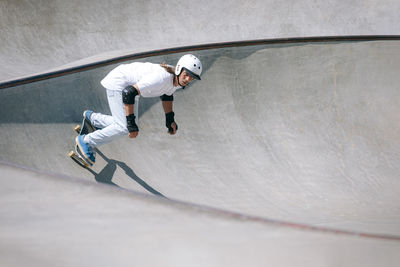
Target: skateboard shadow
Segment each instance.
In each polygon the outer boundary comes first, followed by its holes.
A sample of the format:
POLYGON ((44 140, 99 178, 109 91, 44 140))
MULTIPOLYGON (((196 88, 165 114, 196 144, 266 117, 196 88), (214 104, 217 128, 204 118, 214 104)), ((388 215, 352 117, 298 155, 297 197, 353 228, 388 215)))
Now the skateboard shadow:
POLYGON ((92 169, 88 168, 88 169, 94 176, 96 181, 99 182, 116 186, 120 187, 112 181, 112 179, 118 166, 123 169, 130 178, 135 181, 145 189, 154 195, 166 198, 165 196, 156 190, 148 184, 143 180, 137 176, 131 168, 123 162, 111 159, 107 157, 100 151, 96 148, 96 153, 102 157, 108 164, 98 173, 94 172, 92 169))

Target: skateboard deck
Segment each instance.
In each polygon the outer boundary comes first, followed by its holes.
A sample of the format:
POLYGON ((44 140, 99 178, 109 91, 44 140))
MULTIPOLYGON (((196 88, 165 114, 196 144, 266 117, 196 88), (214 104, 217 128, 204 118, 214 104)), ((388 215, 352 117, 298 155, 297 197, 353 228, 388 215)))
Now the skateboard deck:
MULTIPOLYGON (((85 168, 89 168, 91 165, 84 158, 84 157, 77 144, 75 144, 75 149, 69 152, 69 157, 74 160, 74 161, 80 165, 85 168)), ((78 134, 79 135, 87 134, 93 132, 97 129, 84 117, 82 121, 81 125, 76 125, 74 129, 78 134)))

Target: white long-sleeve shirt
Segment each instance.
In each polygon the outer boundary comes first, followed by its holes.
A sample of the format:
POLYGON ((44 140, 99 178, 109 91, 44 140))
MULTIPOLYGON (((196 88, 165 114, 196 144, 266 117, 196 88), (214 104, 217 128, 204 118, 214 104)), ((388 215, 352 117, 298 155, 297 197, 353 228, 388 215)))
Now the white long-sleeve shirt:
POLYGON ((143 97, 155 97, 165 95, 172 95, 176 90, 182 88, 179 86, 175 87, 173 84, 174 75, 168 72, 158 64, 135 62, 133 63, 120 65, 111 71, 100 83, 107 89, 111 90, 122 91, 126 86, 133 85, 137 85, 143 97))

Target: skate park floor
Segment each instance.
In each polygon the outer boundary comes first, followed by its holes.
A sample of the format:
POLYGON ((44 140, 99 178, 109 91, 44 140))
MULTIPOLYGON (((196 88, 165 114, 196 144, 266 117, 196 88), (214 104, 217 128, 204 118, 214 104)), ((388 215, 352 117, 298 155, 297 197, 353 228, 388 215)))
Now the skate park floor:
MULTIPOLYGON (((357 41, 275 44, 221 48, 193 51, 202 61, 205 69, 201 80, 175 94, 174 109, 179 129, 177 136, 169 136, 164 125, 164 115, 159 99, 140 99, 138 108, 140 133, 137 139, 124 138, 98 148, 95 167, 85 170, 67 157, 74 144, 74 126, 81 121, 83 109, 91 109, 97 112, 109 113, 105 92, 99 81, 118 64, 104 66, 12 87, 0 89, 0 136, 1 204, 0 259, 3 266, 85 266, 89 265, 106 266, 266 266, 398 266, 400 254, 400 182, 398 178, 400 158, 399 93, 400 41, 357 41)), ((176 63, 183 52, 144 58, 137 61, 176 63)))

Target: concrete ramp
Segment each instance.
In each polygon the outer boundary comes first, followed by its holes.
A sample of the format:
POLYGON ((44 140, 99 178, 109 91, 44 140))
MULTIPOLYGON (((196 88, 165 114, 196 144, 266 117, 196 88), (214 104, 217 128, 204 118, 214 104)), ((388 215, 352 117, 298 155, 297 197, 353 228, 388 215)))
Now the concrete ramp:
MULTIPOLYGON (((400 126, 399 95, 400 45, 398 41, 307 43, 265 45, 194 51, 203 61, 205 71, 201 81, 176 94, 174 105, 179 131, 176 136, 169 136, 165 127, 163 111, 159 99, 141 99, 139 110, 140 136, 134 140, 124 138, 99 148, 96 165, 89 171, 80 167, 66 155, 73 147, 75 134, 72 127, 80 121, 84 108, 109 113, 105 92, 99 82, 114 66, 108 66, 19 86, 0 90, 0 160, 52 173, 46 183, 27 178, 25 174, 6 165, 1 169, 9 173, 1 187, 8 200, 3 217, 28 208, 16 200, 15 196, 27 191, 25 201, 32 201, 35 206, 41 201, 58 201, 57 191, 75 206, 92 199, 78 188, 89 186, 94 198, 107 198, 89 205, 91 214, 86 217, 84 209, 69 214, 67 204, 59 206, 68 213, 60 212, 60 217, 85 218, 101 225, 107 208, 114 220, 104 230, 115 245, 119 239, 108 228, 120 225, 126 230, 130 222, 142 229, 130 234, 140 242, 125 241, 114 248, 123 247, 125 256, 129 247, 144 248, 147 255, 162 248, 157 242, 171 229, 171 218, 189 227, 177 227, 171 232, 179 233, 184 241, 176 255, 191 255, 184 248, 206 254, 218 247, 218 255, 236 254, 256 239, 258 244, 242 254, 244 261, 234 260, 196 261, 208 266, 242 266, 255 255, 253 266, 264 265, 272 258, 261 256, 267 251, 275 251, 274 266, 289 264, 283 257, 288 251, 307 266, 335 265, 362 266, 397 266, 399 261, 400 213, 400 126), (308 225, 307 230, 263 222, 259 225, 236 217, 228 219, 193 211, 197 205, 254 217, 308 225), (16 195, 10 195, 5 187, 21 176, 25 178, 16 187, 16 195), (119 191, 117 187, 128 189, 123 195, 130 195, 119 204, 111 204, 119 191), (150 239, 144 239, 153 232, 140 227, 168 225, 150 239), (171 202, 167 199, 195 205, 187 210, 177 204, 169 216, 171 202), (83 184, 66 184, 60 175, 78 178, 83 184), (131 205, 138 209, 137 214, 124 210, 117 214, 113 210, 131 205), (158 207, 142 206, 137 194, 158 207), (115 185, 115 188, 99 189, 97 182, 115 185), (335 229, 347 231, 343 236, 322 229, 335 229), (207 241, 192 239, 193 235, 206 236, 207 241), (308 253, 301 253, 299 247, 309 248, 308 253), (320 250, 333 252, 339 249, 341 253, 326 254, 320 250), (377 238, 355 237, 370 234, 377 238), (208 231, 210 225, 221 228, 208 231), (234 242, 239 246, 225 249, 234 242), (235 239, 236 233, 246 239, 235 239), (43 183, 45 190, 36 188, 43 183), (279 249, 271 250, 277 243, 279 249), (359 261, 357 255, 367 260, 359 261), (156 215, 155 210, 166 216, 156 215), (321 244, 332 243, 324 248, 321 244)), ((21 213, 2 235, 9 242, 28 244, 11 234, 22 229, 26 234, 33 228, 40 233, 49 227, 64 226, 73 231, 82 229, 57 222, 42 227, 30 221, 33 215, 21 213)), ((175 63, 181 54, 145 58, 139 61, 175 63)), ((45 250, 54 238, 55 233, 46 235, 41 247, 45 250)), ((98 226, 91 235, 81 238, 87 240, 104 233, 98 226)), ((175 243, 176 238, 165 238, 165 247, 175 243)), ((110 261, 118 255, 111 253, 102 257, 110 261)), ((61 241, 60 250, 72 244, 61 241)), ((52 206, 45 212, 51 220, 52 206)), ((37 261, 43 263, 48 258, 37 261)))
POLYGON ((353 35, 376 35, 399 34, 399 23, 400 3, 396 0, 386 0, 380 3, 374 1, 354 0, 350 3, 308 0, 299 1, 295 0, 253 0, 245 2, 241 0, 222 1, 208 0, 169 1, 167 5, 161 0, 137 0, 133 1, 119 0, 71 0, 67 1, 59 0, 2 0, 0 4, 0 82, 66 67, 120 55, 172 47, 210 43, 250 40, 265 38, 282 38, 295 37, 353 35))

